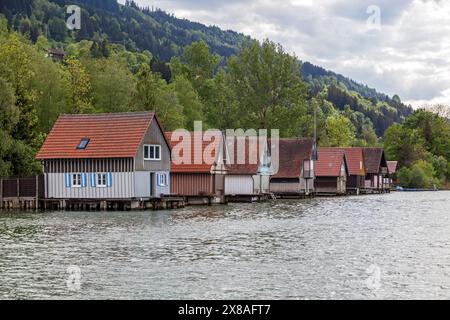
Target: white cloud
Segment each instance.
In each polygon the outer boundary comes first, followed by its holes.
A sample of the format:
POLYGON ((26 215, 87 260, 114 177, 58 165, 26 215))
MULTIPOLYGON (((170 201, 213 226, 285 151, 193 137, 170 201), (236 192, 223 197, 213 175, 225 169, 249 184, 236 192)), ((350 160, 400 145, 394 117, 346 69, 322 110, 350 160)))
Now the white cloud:
POLYGON ((416 106, 426 103, 433 103, 437 102, 450 104, 450 8, 450 1, 432 0, 356 0, 352 1, 344 0, 250 0, 244 1, 230 0, 137 0, 142 5, 155 6, 171 12, 180 17, 245 33, 260 40, 266 38, 279 42, 288 50, 295 53, 300 59, 309 61, 350 77, 391 95, 398 94, 406 101, 416 106), (368 18, 367 7, 373 4, 381 8, 381 30, 368 30, 366 24, 368 18))

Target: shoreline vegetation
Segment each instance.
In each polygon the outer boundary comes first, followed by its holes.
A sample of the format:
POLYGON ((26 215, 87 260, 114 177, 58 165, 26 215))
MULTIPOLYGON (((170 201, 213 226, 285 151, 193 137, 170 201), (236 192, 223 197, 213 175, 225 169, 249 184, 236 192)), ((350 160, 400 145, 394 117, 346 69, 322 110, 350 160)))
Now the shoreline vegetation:
MULTIPOLYGON (((132 1, 123 6, 114 1, 105 1, 110 7, 100 9, 94 0, 83 12, 83 16, 104 33, 87 31, 67 32, 63 19, 65 1, 34 0, 25 5, 21 2, 6 1, 0 12, 0 153, 0 176, 32 176, 41 172, 41 164, 33 158, 60 114, 106 113, 136 111, 156 111, 166 131, 182 128, 191 130, 195 120, 202 120, 206 129, 248 128, 281 129, 281 137, 312 137, 314 133, 314 114, 317 113, 318 145, 325 147, 385 147, 388 159, 400 162, 397 177, 398 184, 406 188, 444 188, 450 179, 450 124, 448 106, 435 106, 414 111, 403 104, 398 96, 388 98, 360 88, 349 89, 349 84, 331 73, 302 75, 300 71, 304 66, 317 71, 309 64, 301 64, 297 58, 286 53, 281 45, 269 41, 257 42, 248 38, 244 43, 236 40, 232 50, 226 51, 223 46, 212 45, 212 38, 226 42, 223 31, 214 29, 216 38, 201 37, 175 49, 172 42, 166 53, 161 52, 162 43, 152 51, 152 45, 132 43, 139 25, 127 33, 120 17, 133 16, 144 25, 152 17, 169 20, 174 25, 179 25, 179 20, 162 12, 139 8, 132 1), (114 36, 120 36, 131 41, 115 41, 114 36), (55 48, 61 53, 61 57, 54 56, 55 48), (107 25, 114 26, 115 30, 106 30, 107 25)), ((211 29, 205 29, 201 34, 207 34, 211 29)), ((180 40, 173 35, 174 42, 180 40)))

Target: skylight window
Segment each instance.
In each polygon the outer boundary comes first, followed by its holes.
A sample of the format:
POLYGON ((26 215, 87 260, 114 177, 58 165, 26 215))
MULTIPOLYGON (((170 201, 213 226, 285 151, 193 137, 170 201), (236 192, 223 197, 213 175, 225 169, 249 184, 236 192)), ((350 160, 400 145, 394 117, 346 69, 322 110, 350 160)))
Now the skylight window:
POLYGON ((77 147, 78 150, 85 150, 87 147, 89 143, 90 139, 86 138, 82 138, 78 146, 77 147))

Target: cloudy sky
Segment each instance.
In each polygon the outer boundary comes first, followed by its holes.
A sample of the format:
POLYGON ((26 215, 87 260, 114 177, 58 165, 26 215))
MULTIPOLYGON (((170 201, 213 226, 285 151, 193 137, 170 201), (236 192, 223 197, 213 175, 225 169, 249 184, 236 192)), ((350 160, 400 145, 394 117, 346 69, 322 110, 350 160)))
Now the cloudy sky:
POLYGON ((281 44, 289 51, 296 54, 301 60, 306 60, 355 79, 390 95, 399 94, 403 100, 416 106, 426 103, 443 103, 450 104, 450 1, 442 0, 253 0, 136 0, 141 5, 159 7, 178 16, 210 25, 216 25, 224 29, 230 29, 247 34, 258 39, 268 38, 281 44))

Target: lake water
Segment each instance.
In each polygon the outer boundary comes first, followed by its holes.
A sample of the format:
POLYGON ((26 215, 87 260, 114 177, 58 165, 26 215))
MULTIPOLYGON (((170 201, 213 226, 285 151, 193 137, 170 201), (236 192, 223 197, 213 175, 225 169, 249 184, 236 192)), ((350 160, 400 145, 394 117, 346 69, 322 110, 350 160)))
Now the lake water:
POLYGON ((426 193, 395 193, 388 195, 289 201, 260 204, 240 204, 216 207, 192 207, 176 211, 146 212, 12 214, 0 213, 0 299, 263 299, 399 299, 403 298, 450 299, 450 192, 426 193))

